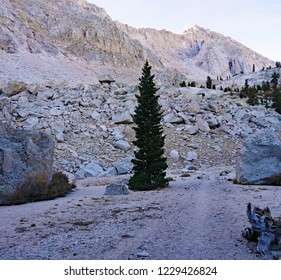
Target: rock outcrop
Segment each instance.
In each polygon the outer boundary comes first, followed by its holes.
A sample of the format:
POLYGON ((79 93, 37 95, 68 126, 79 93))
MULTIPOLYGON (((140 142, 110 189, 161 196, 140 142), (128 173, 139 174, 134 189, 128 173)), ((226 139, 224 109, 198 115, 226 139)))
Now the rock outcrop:
POLYGON ((68 56, 72 55, 86 59, 117 65, 138 65, 144 61, 145 57, 154 60, 151 54, 138 42, 122 31, 111 19, 104 10, 83 0, 62 0, 58 1, 50 0, 44 0, 39 2, 35 2, 30 0, 16 0, 12 1, 4 1, 1 6, 0 11, 0 49, 10 53, 15 53, 20 51, 29 52, 35 54, 39 53, 54 56, 66 55, 68 56))
POLYGON ((34 131, 18 130, 14 129, 1 121, 0 123, 0 205, 5 205, 23 203, 30 201, 42 200, 55 197, 57 195, 61 195, 61 193, 57 191, 63 183, 64 177, 62 174, 55 177, 56 182, 52 181, 54 172, 53 167, 54 142, 51 137, 41 132, 34 131))
POLYGON ((240 154, 237 161, 236 172, 236 179, 239 183, 244 184, 256 184, 260 185, 273 184, 278 184, 278 177, 279 179, 279 185, 281 185, 281 136, 280 132, 268 129, 258 132, 250 137, 246 138, 244 146, 241 150, 240 154))

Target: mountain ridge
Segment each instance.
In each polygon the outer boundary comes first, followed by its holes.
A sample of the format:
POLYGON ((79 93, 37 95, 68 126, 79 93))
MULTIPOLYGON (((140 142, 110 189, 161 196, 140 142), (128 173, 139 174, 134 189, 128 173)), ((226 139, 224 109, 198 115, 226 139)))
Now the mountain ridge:
MULTIPOLYGON (((273 62, 231 38, 205 28, 201 27, 196 24, 187 29, 181 34, 176 34, 169 31, 144 28, 138 29, 125 25, 125 29, 128 34, 135 39, 139 40, 144 46, 155 51, 157 50, 161 60, 163 60, 162 56, 164 56, 164 60, 172 61, 172 58, 177 58, 176 63, 170 63, 170 67, 180 68, 191 68, 191 72, 196 67, 214 76, 223 76, 234 75, 246 72, 251 72, 255 63, 255 69, 261 69, 270 65, 273 66, 273 62), (170 49, 168 56, 163 53, 170 49)), ((118 23, 121 28, 122 24, 118 23)))
POLYGON ((137 28, 112 20, 105 10, 84 0, 62 0, 58 1, 50 0, 12 0, 4 2, 0 10, 1 17, 0 22, 0 50, 4 53, 12 54, 23 53, 41 54, 49 56, 63 58, 67 60, 77 59, 100 64, 112 68, 126 67, 128 71, 141 67, 147 58, 158 71, 175 72, 189 79, 204 80, 208 74, 213 77, 233 75, 246 72, 251 72, 254 64, 256 69, 274 65, 274 62, 253 51, 234 40, 221 34, 214 32, 196 25, 185 30, 183 34, 176 34, 169 31, 149 28, 137 28))

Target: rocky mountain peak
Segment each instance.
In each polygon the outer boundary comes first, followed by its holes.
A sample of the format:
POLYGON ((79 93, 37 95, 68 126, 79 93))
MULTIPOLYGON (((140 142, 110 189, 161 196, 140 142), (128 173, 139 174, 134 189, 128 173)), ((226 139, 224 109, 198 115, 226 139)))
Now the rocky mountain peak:
POLYGON ((189 29, 190 30, 194 30, 197 31, 201 29, 203 27, 201 27, 196 23, 191 23, 189 24, 188 24, 182 32, 183 33, 187 33, 189 29))

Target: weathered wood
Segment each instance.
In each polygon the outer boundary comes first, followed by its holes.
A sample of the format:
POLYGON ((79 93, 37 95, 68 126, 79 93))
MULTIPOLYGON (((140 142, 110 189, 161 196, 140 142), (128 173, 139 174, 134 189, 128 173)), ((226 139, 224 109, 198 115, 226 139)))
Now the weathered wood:
POLYGON ((247 216, 250 223, 252 227, 250 228, 246 228, 242 235, 250 241, 254 241, 258 243, 256 249, 257 247, 257 252, 261 254, 264 258, 271 259, 273 258, 276 259, 280 258, 281 254, 281 218, 272 218, 270 209, 267 207, 263 209, 257 207, 253 207, 250 202, 247 207, 247 216))

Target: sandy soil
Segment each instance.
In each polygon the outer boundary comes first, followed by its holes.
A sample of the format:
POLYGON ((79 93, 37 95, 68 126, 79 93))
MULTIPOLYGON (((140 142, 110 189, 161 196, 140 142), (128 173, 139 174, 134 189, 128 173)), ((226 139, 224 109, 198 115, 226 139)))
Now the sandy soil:
POLYGON ((230 180, 234 173, 220 175, 223 170, 216 167, 203 173, 197 173, 187 178, 183 178, 178 175, 170 174, 174 179, 167 188, 160 191, 140 192, 132 192, 125 196, 104 196, 105 185, 124 178, 117 177, 109 179, 89 179, 77 182, 78 188, 65 197, 53 200, 0 208, 0 226, 1 230, 0 245, 0 259, 117 259, 121 260, 130 259, 203 259, 207 260, 218 259, 256 259, 260 257, 255 254, 253 245, 242 238, 241 234, 244 228, 249 226, 245 212, 248 202, 261 207, 269 206, 273 216, 280 216, 281 187, 268 186, 244 186, 234 185, 230 180))

